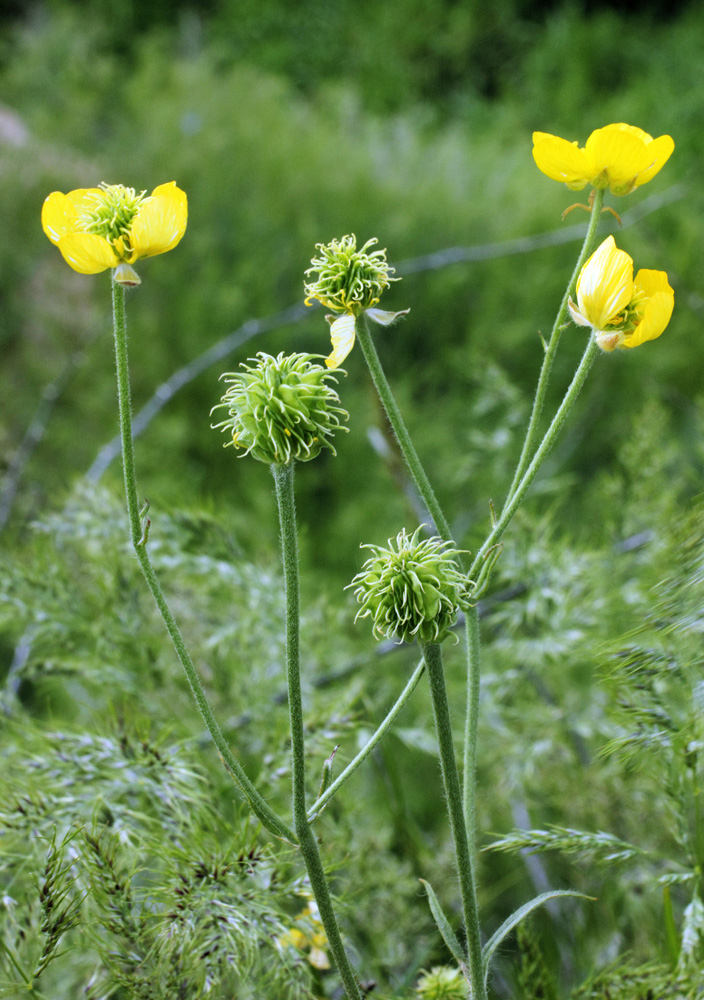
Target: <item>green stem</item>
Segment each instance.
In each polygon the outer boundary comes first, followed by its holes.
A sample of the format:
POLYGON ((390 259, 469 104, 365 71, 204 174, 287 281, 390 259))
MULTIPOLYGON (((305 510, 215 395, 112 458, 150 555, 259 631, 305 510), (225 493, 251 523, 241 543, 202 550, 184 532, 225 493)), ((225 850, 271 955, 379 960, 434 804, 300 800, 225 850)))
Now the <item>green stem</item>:
POLYGON ((295 466, 292 461, 284 465, 272 465, 279 514, 286 599, 286 654, 289 712, 292 750, 292 780, 294 828, 333 958, 340 974, 349 1000, 361 1000, 361 993, 343 945, 316 839, 312 831, 307 815, 305 781, 305 747, 300 675, 298 548, 293 480, 295 466))
POLYGON ((476 854, 476 769, 480 687, 480 646, 478 605, 474 604, 465 610, 466 659, 467 663, 467 696, 464 741, 463 772, 463 805, 470 855, 474 865, 476 854))
POLYGON ((485 559, 499 542, 561 430, 573 405, 579 394, 599 349, 594 337, 590 332, 588 343, 577 370, 559 408, 529 466, 507 502, 495 526, 477 553, 468 574, 470 579, 476 579, 476 574, 481 569, 485 559))
POLYGON ((573 295, 578 276, 585 261, 592 251, 604 198, 604 190, 594 189, 594 199, 591 208, 591 215, 585 239, 572 275, 566 289, 555 320, 545 354, 536 390, 533 407, 521 454, 507 498, 506 505, 510 501, 527 468, 537 440, 539 425, 552 366, 566 320, 569 298, 573 295))
POLYGON ((450 529, 414 447, 400 411, 391 391, 371 336, 366 316, 363 312, 356 320, 355 328, 357 337, 378 394, 409 469, 427 509, 435 524, 436 531, 446 541, 452 541, 450 529))
POLYGON ((472 1000, 486 1000, 486 991, 484 981, 478 909, 476 897, 473 860, 470 851, 458 771, 454 752, 453 739, 440 645, 431 643, 423 645, 423 652, 428 672, 444 787, 454 842, 467 941, 469 972, 472 1000))
POLYGON ((339 789, 352 775, 381 740, 393 723, 407 702, 418 683, 425 669, 425 661, 421 660, 399 697, 376 730, 362 749, 341 773, 308 809, 307 815, 311 822, 316 818, 339 789))
MULTIPOLYGON (((387 380, 372 339, 366 317, 362 314, 356 325, 356 333, 375 386, 415 483, 435 523, 437 531, 445 541, 453 541, 448 523, 442 511, 412 442, 387 380)), ((480 673, 478 637, 478 621, 473 626, 472 617, 477 611, 469 608, 466 618, 467 642, 467 670, 468 680, 465 737, 463 795, 463 826, 469 860, 469 870, 473 873, 476 833, 475 786, 480 673), (476 630, 473 638, 470 631, 474 626, 476 630)), ((471 896, 475 897, 473 874, 471 874, 471 896)), ((478 920, 474 903, 474 918, 478 920)), ((476 925, 477 942, 480 934, 476 925)), ((475 993, 477 999, 484 994, 475 993)))
POLYGON ((211 709, 202 684, 160 586, 146 549, 147 521, 143 527, 139 509, 133 446, 124 287, 113 280, 113 315, 120 427, 125 489, 131 539, 140 566, 181 664, 186 674, 197 705, 224 764, 228 768, 256 816, 274 836, 295 844, 296 836, 267 804, 250 780, 228 746, 211 709))

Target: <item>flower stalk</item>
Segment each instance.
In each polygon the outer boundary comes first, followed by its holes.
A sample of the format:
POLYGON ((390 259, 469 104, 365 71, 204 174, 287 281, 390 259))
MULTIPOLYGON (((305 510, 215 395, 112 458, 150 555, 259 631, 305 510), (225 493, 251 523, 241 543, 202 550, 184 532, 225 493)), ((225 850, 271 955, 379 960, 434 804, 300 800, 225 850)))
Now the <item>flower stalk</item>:
POLYGON ((125 301, 125 287, 114 279, 112 283, 113 316, 120 430, 123 462, 124 481, 131 539, 139 564, 190 685, 193 695, 207 728, 223 762, 232 775, 256 816, 267 830, 275 836, 292 844, 296 843, 296 835, 269 806, 255 787, 230 749, 215 718, 201 682, 177 624, 165 598, 147 551, 148 521, 143 524, 138 501, 133 444, 125 301))
POLYGON ((465 631, 467 679, 466 707, 463 758, 463 807, 471 860, 474 864, 476 856, 476 772, 481 668, 479 620, 477 603, 473 602, 465 611, 465 631))
POLYGON ((469 572, 471 579, 479 574, 487 558, 498 544, 521 503, 548 453, 554 444, 582 388, 599 349, 595 338, 591 334, 579 365, 570 385, 547 431, 530 464, 510 496, 497 522, 476 555, 469 572))
MULTIPOLYGON (((480 663, 479 622, 476 606, 471 605, 465 608, 465 631, 467 678, 467 699, 464 742, 462 791, 461 795, 463 818, 472 883, 472 893, 475 893, 473 877, 476 849, 476 766, 481 667, 480 663)), ((416 486, 434 522, 438 533, 445 542, 453 542, 451 531, 413 444, 387 380, 370 333, 366 317, 361 316, 357 324, 357 336, 376 389, 416 486)), ((569 295, 565 294, 565 311, 569 295)))
POLYGON ((399 444, 406 463, 439 535, 445 542, 451 542, 452 538, 449 526, 416 451, 383 369, 371 336, 366 316, 362 314, 356 321, 356 333, 374 384, 390 424, 399 444))
POLYGON ((429 643, 422 646, 429 679, 435 724, 439 749, 442 775, 454 843, 467 942, 468 964, 472 1000, 486 1000, 478 910, 475 886, 474 865, 465 818, 465 811, 454 750, 452 732, 440 644, 429 643))
POLYGON ((290 726, 292 751, 292 785, 294 829, 333 957, 343 982, 348 1000, 361 1000, 361 993, 343 945, 316 839, 311 828, 306 807, 305 768, 305 745, 300 676, 300 629, 298 551, 294 489, 294 462, 283 464, 271 464, 271 470, 274 478, 280 526, 286 602, 286 661, 290 726))
POLYGON ((594 189, 589 223, 578 259, 558 310, 545 353, 535 394, 533 406, 521 454, 506 501, 508 503, 521 480, 527 468, 538 438, 539 425, 550 375, 563 330, 567 323, 569 301, 574 292, 580 272, 594 245, 604 197, 604 190, 594 189))

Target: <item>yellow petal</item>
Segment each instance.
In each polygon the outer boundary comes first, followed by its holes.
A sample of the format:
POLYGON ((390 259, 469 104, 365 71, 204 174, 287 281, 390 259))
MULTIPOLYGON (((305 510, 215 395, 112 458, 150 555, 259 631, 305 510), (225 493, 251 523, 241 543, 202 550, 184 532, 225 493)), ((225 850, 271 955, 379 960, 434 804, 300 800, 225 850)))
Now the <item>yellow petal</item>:
POLYGON ((580 190, 586 185, 590 177, 589 161, 583 149, 579 149, 576 142, 571 143, 559 137, 544 132, 533 132, 533 157, 539 169, 550 178, 564 183, 573 190, 580 190))
POLYGON ((49 239, 55 244, 64 236, 77 230, 80 215, 82 210, 90 200, 90 196, 101 193, 99 189, 77 189, 66 194, 59 192, 54 192, 46 198, 42 208, 42 226, 49 239))
POLYGON ((669 135, 665 135, 651 141, 647 148, 650 160, 650 165, 638 175, 636 182, 636 187, 646 183, 655 176, 670 157, 674 149, 674 141, 669 135))
POLYGON ((72 201, 64 194, 60 192, 54 192, 45 199, 42 208, 41 219, 43 230, 53 244, 58 244, 61 237, 74 230, 76 221, 76 210, 72 201))
POLYGON ((119 262, 112 247, 106 239, 100 236, 86 233, 70 233, 61 237, 57 245, 67 263, 75 270, 83 274, 95 274, 112 267, 116 267, 119 262))
POLYGON ((591 163, 592 172, 591 179, 593 183, 602 175, 613 193, 621 193, 620 189, 634 185, 636 177, 651 165, 651 158, 648 152, 648 146, 641 135, 633 128, 610 125, 592 132, 585 146, 585 151, 591 163))
POLYGON ((623 123, 616 123, 605 126, 605 129, 612 130, 619 130, 627 132, 638 138, 644 143, 648 143, 653 141, 651 136, 646 132, 638 127, 623 123))
POLYGON ((101 199, 103 195, 103 191, 99 188, 90 188, 86 189, 75 189, 69 192, 66 196, 74 205, 79 213, 87 207, 95 208, 96 202, 96 198, 101 199))
POLYGON ((187 223, 187 196, 173 181, 156 188, 137 213, 131 225, 131 244, 133 252, 129 263, 134 262, 137 258, 153 256, 166 252, 175 247, 181 239, 185 231, 187 223))
POLYGON ((642 269, 636 274, 635 285, 648 296, 643 312, 642 319, 633 332, 624 338, 623 347, 630 348, 638 346, 647 341, 655 339, 661 335, 669 323, 674 307, 674 292, 669 284, 666 272, 642 269))
POLYGON ((613 236, 609 236, 592 255, 581 270, 577 283, 577 296, 580 313, 587 318, 595 329, 602 330, 629 304, 633 296, 633 260, 627 253, 617 248, 613 236))
POLYGON ((326 360, 327 367, 333 369, 339 367, 353 348, 355 340, 355 319, 354 315, 347 313, 335 320, 331 325, 330 332, 333 350, 326 360))

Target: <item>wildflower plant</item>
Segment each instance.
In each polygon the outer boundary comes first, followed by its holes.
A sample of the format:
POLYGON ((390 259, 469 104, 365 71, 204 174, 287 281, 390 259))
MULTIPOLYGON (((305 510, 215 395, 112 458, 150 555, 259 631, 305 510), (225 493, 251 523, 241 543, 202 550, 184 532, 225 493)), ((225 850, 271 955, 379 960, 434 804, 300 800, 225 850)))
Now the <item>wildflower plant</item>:
MULTIPOLYGON (((478 903, 476 777, 481 655, 477 601, 487 587, 506 532, 566 422, 600 350, 633 347, 661 336, 669 321, 675 299, 664 272, 640 270, 633 278, 633 262, 610 238, 594 251, 605 192, 622 195, 651 180, 667 160, 674 145, 667 135, 654 140, 639 128, 614 124, 592 134, 583 150, 556 137, 535 133, 534 157, 543 172, 575 189, 593 184, 589 227, 544 352, 535 399, 515 473, 502 505, 492 512, 483 541, 472 554, 461 551, 414 446, 374 346, 367 319, 386 327, 401 315, 376 309, 381 296, 396 278, 373 238, 358 249, 354 235, 319 245, 305 277, 306 302, 316 299, 329 309, 333 350, 323 368, 310 354, 259 355, 224 377, 228 387, 217 407, 227 414, 215 427, 229 435, 233 449, 270 465, 275 487, 284 581, 285 669, 290 741, 291 820, 272 804, 249 775, 221 728, 150 559, 148 504, 139 502, 132 435, 124 285, 139 283, 131 264, 174 248, 186 229, 186 197, 174 183, 158 186, 150 196, 116 184, 49 195, 41 215, 44 230, 72 268, 88 275, 111 269, 119 418, 129 530, 136 557, 220 759, 264 832, 286 845, 292 865, 304 868, 309 905, 286 927, 277 917, 267 938, 271 949, 322 975, 328 963, 337 972, 348 1000, 362 1000, 358 959, 343 935, 329 876, 328 846, 314 828, 325 808, 383 739, 410 698, 419 696, 421 677, 427 676, 460 898, 461 926, 457 931, 430 882, 423 880, 431 914, 454 965, 422 974, 415 993, 428 998, 488 1000, 493 961, 504 940, 534 910, 553 898, 581 895, 570 890, 548 890, 519 906, 488 939, 482 933, 478 903), (410 534, 403 530, 385 546, 367 545, 372 554, 352 582, 360 608, 356 618, 371 618, 375 637, 419 644, 419 664, 376 730, 337 778, 329 756, 317 797, 311 798, 306 742, 308 734, 303 704, 299 567, 294 480, 296 462, 310 462, 325 450, 335 455, 332 439, 347 417, 331 381, 356 339, 413 481, 428 513, 427 523, 410 534), (463 612, 466 658, 466 705, 461 768, 458 764, 441 648, 463 612), (541 427, 547 385, 568 316, 590 330, 584 353, 546 430, 541 427)), ((150 942, 149 956, 162 956, 168 968, 196 927, 201 965, 187 972, 203 996, 218 976, 225 976, 244 925, 259 918, 255 905, 243 916, 232 900, 228 867, 208 862, 182 882, 173 912, 177 928, 150 942), (181 921, 186 898, 193 904, 181 921)), ((98 832, 88 842, 95 868, 113 855, 98 832)), ((131 920, 130 886, 115 864, 124 922, 131 920)), ((63 926, 71 926, 78 903, 71 894, 62 897, 63 926)), ((62 929, 57 923, 50 948, 53 955, 62 929)))

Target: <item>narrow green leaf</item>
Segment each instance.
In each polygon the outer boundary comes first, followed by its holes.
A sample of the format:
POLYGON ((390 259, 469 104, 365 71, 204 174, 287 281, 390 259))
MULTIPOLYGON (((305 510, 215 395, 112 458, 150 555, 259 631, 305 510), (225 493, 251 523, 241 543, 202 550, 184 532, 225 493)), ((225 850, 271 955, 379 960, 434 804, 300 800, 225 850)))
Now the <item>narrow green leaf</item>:
POLYGON ((678 962, 680 953, 680 942, 674 916, 669 884, 663 887, 663 900, 665 932, 665 937, 668 955, 672 967, 675 968, 678 962))
POLYGON ((467 958, 452 928, 443 911, 435 893, 431 886, 427 881, 420 879, 427 893, 431 911, 440 932, 448 948, 464 975, 468 978, 467 958))
POLYGON ((569 896, 590 899, 595 899, 579 892, 568 890, 552 890, 541 894, 519 908, 509 917, 502 924, 487 942, 482 950, 484 969, 484 980, 486 986, 490 966, 493 955, 499 945, 510 932, 532 911, 551 899, 564 896, 569 896))

